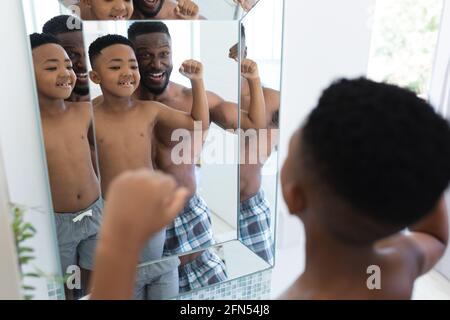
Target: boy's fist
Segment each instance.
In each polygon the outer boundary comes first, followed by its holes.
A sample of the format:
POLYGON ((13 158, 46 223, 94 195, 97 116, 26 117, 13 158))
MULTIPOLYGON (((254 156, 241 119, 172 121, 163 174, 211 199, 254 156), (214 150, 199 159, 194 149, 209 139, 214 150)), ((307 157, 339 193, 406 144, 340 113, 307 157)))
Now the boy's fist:
POLYGON ((193 80, 198 80, 203 78, 203 67, 202 63, 199 62, 191 59, 192 60, 187 60, 183 62, 181 67, 180 68, 179 72, 188 78, 188 79, 193 80))
POLYGON ((133 240, 137 241, 139 245, 143 245, 152 235, 172 222, 185 205, 186 199, 188 193, 186 189, 177 187, 175 180, 171 176, 161 173, 152 171, 145 169, 127 172, 121 175, 112 182, 107 195, 107 200, 105 203, 104 226, 114 233, 120 233, 121 237, 126 236, 128 240, 133 240))

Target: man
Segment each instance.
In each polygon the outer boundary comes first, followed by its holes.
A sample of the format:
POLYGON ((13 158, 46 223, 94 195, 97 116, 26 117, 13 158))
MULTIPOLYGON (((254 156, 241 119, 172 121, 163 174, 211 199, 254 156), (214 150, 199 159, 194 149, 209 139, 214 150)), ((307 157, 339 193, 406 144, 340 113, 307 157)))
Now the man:
POLYGON ((134 13, 131 20, 146 20, 150 19, 159 20, 175 20, 179 19, 186 20, 195 20, 203 18, 199 14, 199 7, 191 0, 133 0, 134 6, 134 13))
MULTIPOLYGON (((189 191, 189 200, 186 206, 174 222, 167 230, 167 238, 165 248, 165 255, 175 255, 207 247, 214 244, 212 232, 210 213, 206 203, 196 194, 197 184, 195 174, 195 158, 200 154, 201 150, 194 150, 193 160, 188 164, 174 164, 171 159, 172 151, 177 144, 171 141, 171 130, 160 125, 155 127, 155 164, 161 170, 174 176, 180 185, 186 187, 189 191)), ((134 45, 142 78, 140 87, 136 95, 137 99, 156 101, 183 112, 189 112, 192 104, 192 90, 170 81, 170 76, 173 69, 171 55, 171 39, 169 31, 166 25, 160 22, 139 22, 132 25, 128 32, 129 39, 134 45)), ((219 282, 227 279, 223 262, 211 251, 207 250, 201 254, 197 253, 183 256, 181 260, 180 277, 180 293, 203 286, 219 282), (192 264, 205 265, 213 271, 206 273, 201 278, 189 272, 192 264)), ((242 62, 243 75, 249 78, 249 90, 252 94, 252 98, 248 108, 249 112, 242 115, 242 121, 250 127, 263 128, 265 124, 264 107, 264 100, 256 64, 250 60, 242 62)), ((222 122, 237 124, 238 108, 236 104, 225 101, 211 92, 207 92, 208 102, 210 109, 220 108, 227 111, 215 115, 223 118, 222 122)))

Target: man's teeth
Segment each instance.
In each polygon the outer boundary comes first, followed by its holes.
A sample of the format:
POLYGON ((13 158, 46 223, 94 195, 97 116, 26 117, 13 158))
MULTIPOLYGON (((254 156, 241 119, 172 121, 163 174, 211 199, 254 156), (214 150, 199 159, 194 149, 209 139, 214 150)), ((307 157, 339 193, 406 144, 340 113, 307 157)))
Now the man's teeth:
POLYGON ((77 78, 79 78, 84 79, 88 77, 88 74, 86 73, 78 73, 80 74, 76 74, 77 78))
POLYGON ((151 78, 154 78, 159 79, 163 77, 164 73, 151 73, 149 74, 151 78))

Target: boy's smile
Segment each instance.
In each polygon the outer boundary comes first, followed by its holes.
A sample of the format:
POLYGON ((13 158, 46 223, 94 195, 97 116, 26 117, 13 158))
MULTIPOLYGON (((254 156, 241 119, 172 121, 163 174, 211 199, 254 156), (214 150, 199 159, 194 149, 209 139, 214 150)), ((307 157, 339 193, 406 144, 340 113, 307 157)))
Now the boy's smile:
POLYGON ((91 10, 93 15, 95 19, 102 20, 126 20, 130 19, 134 11, 133 4, 132 0, 115 0, 111 1, 97 0, 91 0, 91 10))

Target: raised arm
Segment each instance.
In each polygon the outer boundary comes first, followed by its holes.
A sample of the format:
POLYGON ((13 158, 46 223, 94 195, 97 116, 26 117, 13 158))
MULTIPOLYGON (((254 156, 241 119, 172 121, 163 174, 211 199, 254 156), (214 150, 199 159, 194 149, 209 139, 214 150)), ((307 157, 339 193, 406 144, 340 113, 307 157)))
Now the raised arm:
POLYGON ((188 193, 186 189, 178 187, 174 179, 170 176, 160 173, 143 169, 138 171, 125 173, 114 180, 108 191, 101 232, 101 236, 96 251, 95 264, 92 282, 93 289, 91 299, 132 299, 134 282, 141 250, 150 237, 172 221, 183 207, 188 193))
POLYGON ((259 75, 257 64, 253 61, 249 59, 244 59, 241 64, 241 73, 242 77, 246 79, 249 85, 250 91, 250 103, 248 113, 241 112, 241 128, 245 130, 250 129, 263 129, 267 128, 266 114, 265 105, 264 94, 259 75))
POLYGON ((208 102, 203 80, 203 67, 200 62, 193 60, 187 60, 182 65, 179 72, 191 80, 193 100, 191 114, 184 113, 171 108, 160 105, 157 120, 166 126, 174 129, 181 128, 192 130, 197 129, 195 126, 195 122, 200 123, 202 130, 207 130, 209 127, 209 117, 208 102))
POLYGON ((402 256, 406 256, 411 262, 410 265, 413 266, 416 276, 417 277, 426 273, 431 270, 444 254, 449 240, 448 230, 449 226, 445 198, 443 197, 430 214, 421 221, 409 228, 407 232, 399 234, 383 240, 377 243, 377 248, 395 248, 402 256))

